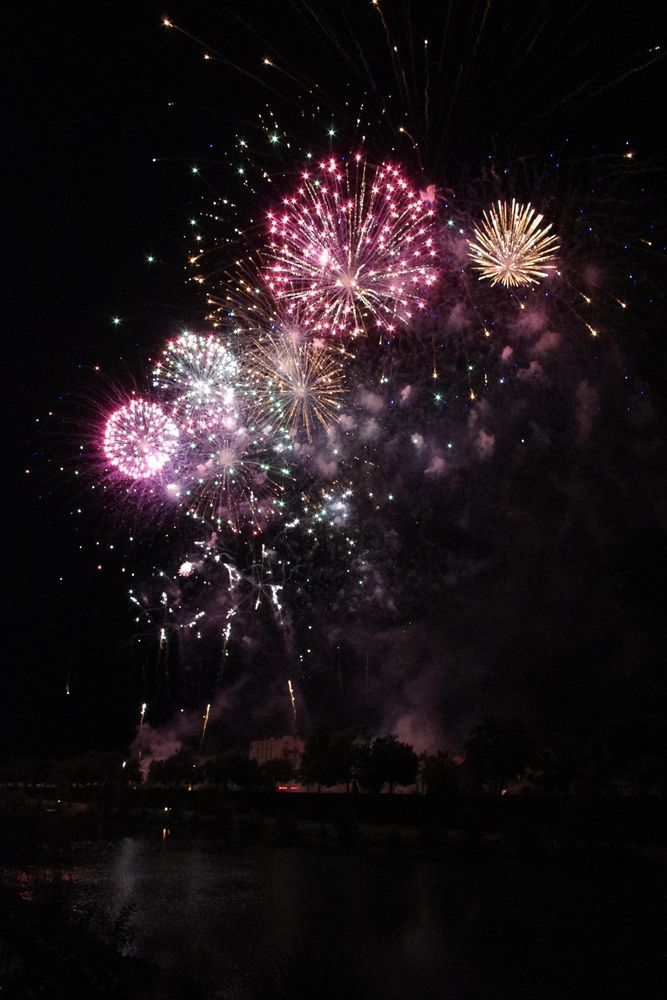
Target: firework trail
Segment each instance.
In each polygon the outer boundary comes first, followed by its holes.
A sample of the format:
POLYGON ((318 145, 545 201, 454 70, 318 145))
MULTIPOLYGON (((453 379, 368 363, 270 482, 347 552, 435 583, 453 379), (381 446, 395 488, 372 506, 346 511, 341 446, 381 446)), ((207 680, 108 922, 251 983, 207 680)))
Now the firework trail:
POLYGON ((139 723, 138 742, 138 759, 141 760, 142 754, 142 735, 145 716, 147 705, 146 703, 142 703, 140 713, 139 723))
POLYGON ((293 687, 291 679, 288 679, 288 689, 290 697, 293 716, 293 726, 296 733, 297 726, 297 712, 296 701, 293 687))
POLYGON ((211 705, 208 702, 206 709, 203 719, 202 731, 200 741, 200 749, 203 745, 208 725, 211 705))

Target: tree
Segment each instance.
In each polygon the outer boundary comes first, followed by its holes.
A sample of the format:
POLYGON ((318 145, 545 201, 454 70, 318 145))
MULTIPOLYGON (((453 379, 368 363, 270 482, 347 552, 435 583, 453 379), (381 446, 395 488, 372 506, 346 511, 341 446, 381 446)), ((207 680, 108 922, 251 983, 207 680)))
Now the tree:
POLYGON ((370 791, 379 792, 385 784, 389 784, 389 794, 393 794, 395 785, 409 785, 415 783, 419 760, 412 747, 408 744, 400 742, 394 733, 376 738, 372 743, 361 745, 358 752, 358 772, 361 785, 370 791))
POLYGON ((457 766, 446 752, 438 751, 435 755, 421 754, 420 759, 420 774, 424 789, 429 795, 440 797, 454 796, 458 788, 459 777, 457 766))
POLYGON ((247 754, 238 751, 230 753, 227 759, 228 772, 230 784, 242 789, 254 787, 258 782, 258 774, 259 770, 257 762, 249 758, 247 754))
POLYGON ((211 786, 228 788, 230 782, 228 755, 220 754, 208 758, 202 766, 203 777, 206 784, 211 786))
POLYGON ((373 744, 370 740, 357 745, 355 768, 359 784, 365 791, 376 793, 381 792, 384 783, 384 779, 381 773, 378 757, 373 752, 373 744))
POLYGON ((331 761, 331 773, 336 776, 336 783, 345 783, 346 792, 349 792, 351 783, 355 777, 359 755, 359 750, 361 743, 361 731, 359 727, 353 727, 333 733, 330 747, 331 761))
POLYGON ((325 725, 319 725, 315 730, 306 745, 302 757, 299 772, 302 779, 306 785, 316 784, 320 792, 322 784, 329 787, 341 780, 340 760, 337 756, 334 735, 329 727, 325 725))
POLYGON ((64 759, 55 766, 53 774, 55 783, 60 786, 75 785, 81 786, 90 785, 105 785, 119 780, 119 771, 120 765, 115 755, 97 752, 90 752, 81 756, 64 759))
POLYGON ((239 751, 234 751, 213 756, 207 759, 202 768, 204 779, 207 784, 228 789, 230 785, 240 788, 246 788, 257 784, 258 776, 258 769, 257 762, 249 759, 248 755, 239 751))
POLYGON ((473 777, 481 784, 487 785, 492 791, 499 793, 508 781, 519 776, 531 760, 533 753, 533 743, 523 723, 517 720, 502 721, 485 719, 480 725, 476 726, 466 744, 466 763, 473 777))
MULTIPOLYGON (((149 771, 149 783, 170 787, 175 787, 192 784, 195 780, 195 774, 196 762, 193 754, 188 749, 182 749, 164 761, 152 760, 149 771)), ((198 774, 196 780, 200 780, 198 774)))
POLYGON ((263 763, 259 768, 259 779, 262 784, 269 786, 274 790, 278 784, 282 784, 290 782, 294 776, 294 770, 292 764, 289 760, 282 758, 278 758, 263 763))
POLYGON ((411 745, 399 741, 396 735, 390 734, 383 737, 379 737, 374 741, 372 752, 378 759, 378 771, 383 776, 383 781, 389 784, 389 791, 391 795, 396 784, 403 786, 414 784, 416 780, 418 765, 418 758, 411 745))

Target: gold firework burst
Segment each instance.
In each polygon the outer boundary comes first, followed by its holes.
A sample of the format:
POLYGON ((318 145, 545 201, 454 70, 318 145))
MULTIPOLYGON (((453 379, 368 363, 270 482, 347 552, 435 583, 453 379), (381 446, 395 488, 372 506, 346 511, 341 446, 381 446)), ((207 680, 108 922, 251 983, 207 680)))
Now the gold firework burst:
POLYGON ((343 404, 346 388, 342 359, 349 356, 343 349, 291 336, 288 329, 281 334, 274 335, 266 333, 257 337, 250 359, 250 377, 257 409, 257 419, 264 422, 272 430, 283 429, 293 438, 303 431, 310 442, 318 424, 326 430, 331 426, 343 404))
POLYGON ((492 285, 500 283, 507 287, 513 287, 535 283, 555 268, 553 261, 559 248, 557 236, 549 234, 552 227, 539 228, 543 218, 529 203, 524 205, 512 200, 511 205, 500 201, 488 211, 483 211, 483 222, 474 231, 477 242, 469 242, 469 254, 473 262, 473 267, 480 272, 480 277, 490 280, 492 285))

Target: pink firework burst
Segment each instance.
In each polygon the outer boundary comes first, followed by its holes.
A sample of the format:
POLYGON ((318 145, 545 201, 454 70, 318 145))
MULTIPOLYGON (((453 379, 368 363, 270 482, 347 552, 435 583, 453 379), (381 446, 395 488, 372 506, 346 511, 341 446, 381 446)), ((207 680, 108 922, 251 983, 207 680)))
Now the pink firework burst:
POLYGON ((105 426, 103 446, 108 460, 125 475, 134 479, 145 479, 159 472, 176 452, 179 439, 179 430, 176 424, 158 404, 141 399, 134 399, 110 415, 105 426))
POLYGON ((296 307, 309 330, 321 334, 359 335, 371 324, 392 332, 398 323, 408 323, 415 309, 423 309, 425 292, 436 280, 433 228, 435 217, 434 207, 407 184, 398 167, 387 164, 371 169, 358 154, 351 162, 339 163, 333 158, 320 164, 317 173, 303 173, 302 183, 293 197, 285 199, 283 211, 269 214, 271 240, 264 280, 288 309, 296 307))

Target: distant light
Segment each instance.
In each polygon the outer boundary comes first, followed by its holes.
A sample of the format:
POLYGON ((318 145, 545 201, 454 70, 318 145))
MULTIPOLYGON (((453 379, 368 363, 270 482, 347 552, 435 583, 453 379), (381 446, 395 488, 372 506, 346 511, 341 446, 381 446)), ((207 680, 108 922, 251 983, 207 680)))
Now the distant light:
POLYGON ((113 325, 117 326, 121 324, 122 321, 120 317, 116 316, 115 315, 112 319, 112 321, 113 325))

